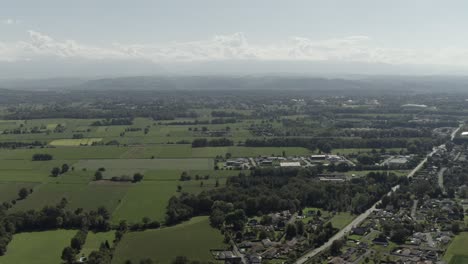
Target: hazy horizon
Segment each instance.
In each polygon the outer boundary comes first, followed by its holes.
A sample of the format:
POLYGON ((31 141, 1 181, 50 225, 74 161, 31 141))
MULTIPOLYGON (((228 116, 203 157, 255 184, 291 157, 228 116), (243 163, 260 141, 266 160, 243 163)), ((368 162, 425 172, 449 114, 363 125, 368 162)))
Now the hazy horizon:
POLYGON ((440 1, 405 1, 377 2, 369 0, 350 1, 238 1, 234 3, 208 0, 194 2, 184 1, 91 1, 67 2, 55 0, 48 0, 39 2, 19 1, 4 3, 0 12, 0 78, 41 78, 119 76, 169 74, 263 74, 270 73, 326 75, 358 74, 371 75, 468 75, 468 39, 463 33, 468 20, 463 11, 468 9, 468 2, 452 0, 450 5, 440 1))

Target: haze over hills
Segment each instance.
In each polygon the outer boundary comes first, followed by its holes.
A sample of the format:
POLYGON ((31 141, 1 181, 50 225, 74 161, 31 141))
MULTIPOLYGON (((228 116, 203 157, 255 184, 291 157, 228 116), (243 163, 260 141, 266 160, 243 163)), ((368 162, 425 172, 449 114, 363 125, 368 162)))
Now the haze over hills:
POLYGON ((152 90, 159 91, 196 90, 265 90, 269 89, 278 90, 344 91, 353 90, 377 91, 381 92, 390 91, 399 91, 406 92, 411 91, 423 93, 444 91, 448 92, 465 91, 468 86, 468 77, 460 76, 374 76, 352 75, 332 78, 298 75, 294 76, 290 75, 277 76, 273 75, 208 75, 190 76, 161 75, 157 76, 140 76, 105 78, 90 79, 80 78, 29 79, 9 79, 0 81, 0 88, 15 90, 45 90, 52 91, 81 90, 152 90))

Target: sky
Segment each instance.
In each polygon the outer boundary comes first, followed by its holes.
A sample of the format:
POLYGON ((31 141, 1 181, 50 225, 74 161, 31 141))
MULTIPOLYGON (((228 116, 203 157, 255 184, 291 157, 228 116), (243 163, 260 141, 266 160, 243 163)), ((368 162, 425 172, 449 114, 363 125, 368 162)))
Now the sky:
MULTIPOLYGON (((364 70, 376 65, 380 74, 403 74, 410 69, 417 74, 468 74, 468 15, 468 1, 458 0, 437 1, 431 0, 340 0, 283 0, 238 0, 234 1, 216 0, 132 0, 82 0, 78 1, 60 0, 0 0, 0 70, 7 69, 0 77, 74 75, 78 76, 80 67, 96 68, 95 74, 140 74, 156 73, 162 69, 171 72, 177 71, 176 65, 183 65, 195 73, 197 68, 216 69, 213 65, 233 65, 229 69, 242 69, 245 64, 252 72, 258 67, 264 67, 271 71, 296 71, 298 67, 288 67, 296 62, 316 64, 336 65, 339 72, 360 74, 373 71, 364 70)), ((333 73, 334 67, 327 66, 327 71, 333 73)))

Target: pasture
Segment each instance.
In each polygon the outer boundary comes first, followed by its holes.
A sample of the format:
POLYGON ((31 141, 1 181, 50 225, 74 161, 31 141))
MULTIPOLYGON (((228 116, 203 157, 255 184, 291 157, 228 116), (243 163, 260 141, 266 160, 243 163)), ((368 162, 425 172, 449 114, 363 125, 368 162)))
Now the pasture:
POLYGON ((136 159, 132 160, 126 159, 120 160, 112 159, 90 160, 80 160, 75 166, 76 169, 81 169, 83 168, 95 170, 101 167, 108 169, 124 169, 147 170, 172 170, 170 169, 187 170, 193 169, 200 170, 206 170, 213 169, 214 163, 212 159, 195 158, 191 159, 136 159))
POLYGON ((67 208, 71 210, 82 208, 86 210, 94 210, 101 206, 106 207, 111 214, 118 205, 130 186, 130 184, 118 184, 114 185, 94 184, 76 184, 54 183, 47 183, 39 185, 35 188, 33 193, 26 199, 17 202, 15 206, 10 210, 15 211, 24 211, 32 209, 40 209, 47 205, 55 205, 59 203, 62 198, 66 198, 68 202, 67 208))
POLYGON ((145 182, 134 184, 130 187, 120 203, 112 215, 112 222, 117 223, 121 220, 126 220, 132 223, 141 222, 143 217, 148 217, 154 220, 163 221, 165 216, 167 203, 172 196, 175 195, 179 181, 143 181, 145 182))
POLYGON ((36 232, 15 234, 7 249, 7 253, 3 256, 0 256, 0 264, 16 264, 20 263, 37 264, 61 263, 61 254, 64 247, 69 244, 72 237, 76 234, 76 230, 57 230, 53 231, 36 232))
POLYGON ((122 264, 129 259, 134 263, 138 263, 143 257, 148 257, 154 260, 158 263, 171 263, 176 256, 187 256, 190 260, 210 261, 214 261, 208 249, 223 249, 228 247, 223 244, 223 237, 220 232, 209 225, 208 217, 194 217, 191 220, 175 226, 154 230, 148 230, 141 232, 131 232, 125 235, 121 242, 117 246, 112 264, 122 264))
POLYGON ((463 232, 455 236, 453 240, 447 249, 445 253, 443 258, 447 263, 451 264, 455 264, 468 263, 463 261, 468 260, 468 253, 467 249, 468 239, 468 232, 463 232))
POLYGON ((12 200, 18 199, 18 193, 21 188, 25 188, 29 190, 33 188, 36 184, 34 183, 21 183, 11 182, 9 183, 0 183, 0 203, 5 202, 9 202, 12 200))
POLYGON ((102 138, 85 138, 81 139, 59 139, 53 140, 52 142, 48 143, 53 146, 89 146, 95 143, 102 141, 102 138))
POLYGON ((114 238, 115 238, 115 231, 103 232, 96 233, 89 231, 86 238, 86 241, 81 250, 78 256, 89 256, 89 255, 92 251, 99 250, 100 245, 106 241, 112 246, 114 238))

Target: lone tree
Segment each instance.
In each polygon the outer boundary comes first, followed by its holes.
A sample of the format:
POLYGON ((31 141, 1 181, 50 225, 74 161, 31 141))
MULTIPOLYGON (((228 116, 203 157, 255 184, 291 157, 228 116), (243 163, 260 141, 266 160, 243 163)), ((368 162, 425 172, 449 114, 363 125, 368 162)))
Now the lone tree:
POLYGON ((70 247, 65 247, 62 252, 62 257, 61 255, 62 260, 63 260, 67 263, 72 263, 76 260, 75 259, 76 254, 74 249, 70 247))
POLYGON ((54 167, 51 172, 51 175, 54 177, 56 177, 60 174, 61 170, 60 168, 56 167, 54 167))
POLYGON ((103 175, 101 171, 97 170, 99 171, 96 171, 94 177, 96 181, 101 180, 103 179, 103 175))
POLYGON ((26 198, 29 194, 29 191, 25 188, 21 188, 19 191, 18 195, 19 195, 20 200, 22 200, 26 198))
POLYGON ((340 240, 334 240, 330 248, 330 253, 334 256, 336 256, 340 254, 341 253, 341 249, 343 246, 343 242, 340 240))
POLYGON ((133 181, 135 182, 139 182, 143 180, 144 175, 140 173, 135 173, 133 176, 133 181))
POLYGON ((297 231, 296 226, 292 224, 288 224, 286 228, 286 239, 289 240, 293 238, 297 235, 297 231))
POLYGON ((61 174, 63 174, 69 171, 69 165, 68 164, 64 164, 62 165, 61 174))

